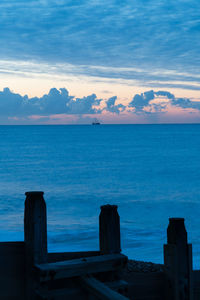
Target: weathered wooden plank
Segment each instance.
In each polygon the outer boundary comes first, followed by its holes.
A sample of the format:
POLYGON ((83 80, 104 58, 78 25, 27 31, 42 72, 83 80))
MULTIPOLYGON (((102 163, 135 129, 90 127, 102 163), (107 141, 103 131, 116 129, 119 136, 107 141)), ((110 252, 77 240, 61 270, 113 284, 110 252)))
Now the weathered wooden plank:
POLYGON ((52 263, 55 262, 66 260, 76 259, 80 258, 96 256, 100 255, 100 251, 82 251, 78 252, 66 252, 48 253, 48 260, 49 264, 51 261, 52 263))
POLYGON ((169 218, 169 225, 167 231, 167 245, 164 245, 164 258, 165 266, 167 281, 168 285, 166 287, 167 299, 172 300, 193 300, 192 275, 192 246, 187 244, 187 233, 185 227, 183 218, 169 218))
POLYGON ((0 299, 4 300, 9 299, 18 300, 16 299, 21 299, 21 300, 25 299, 25 251, 24 242, 1 242, 0 245, 0 299))
POLYGON ((88 300, 88 294, 80 285, 78 286, 74 286, 61 289, 53 289, 49 290, 45 289, 40 289, 36 290, 36 294, 39 298, 40 299, 47 299, 60 300, 69 299, 84 300, 88 300))
MULTIPOLYGON (((82 299, 88 300, 88 298, 92 298, 92 296, 90 292, 90 289, 85 289, 81 286, 81 282, 79 279, 73 280, 66 279, 64 284, 65 288, 49 289, 42 289, 42 287, 36 291, 37 295, 42 299, 51 299, 58 300, 69 298, 67 299, 71 299, 84 300, 82 299)), ((128 283, 122 280, 116 280, 118 281, 108 282, 104 282, 104 286, 105 285, 110 289, 115 290, 113 291, 119 292, 120 289, 123 289, 128 287, 128 283)), ((85 288, 85 283, 84 286, 85 288)))
POLYGON ((178 269, 177 249, 176 245, 171 244, 168 244, 164 245, 164 259, 166 278, 166 288, 165 286, 166 294, 166 300, 171 300, 169 299, 176 300, 177 300, 179 296, 179 287, 178 289, 179 284, 178 269))
POLYGON ((199 270, 195 270, 194 272, 193 270, 193 290, 194 300, 199 300, 200 298, 200 272, 199 270))
POLYGON ((24 217, 24 234, 25 248, 28 253, 28 265, 31 261, 31 264, 38 263, 44 263, 47 259, 47 230, 46 209, 46 205, 43 196, 43 192, 26 192, 25 208, 24 217))
POLYGON ((94 296, 98 299, 105 300, 111 300, 109 299, 116 300, 128 300, 128 298, 122 295, 111 289, 107 286, 101 282, 96 279, 92 277, 81 277, 80 280, 80 282, 85 289, 94 296))
POLYGON ((119 280, 104 282, 105 285, 114 290, 118 292, 124 292, 128 293, 128 282, 124 280, 120 280, 122 279, 119 280))
POLYGON ((189 292, 188 290, 189 296, 189 300, 194 300, 194 290, 193 283, 194 285, 193 278, 193 261, 192 248, 192 244, 187 244, 187 253, 188 269, 188 282, 189 292))
POLYGON ((40 281, 45 281, 62 278, 66 278, 84 275, 94 273, 111 271, 119 269, 123 267, 127 262, 127 256, 120 254, 110 254, 106 255, 102 255, 93 257, 77 259, 70 260, 54 263, 39 264, 35 264, 35 268, 39 273, 40 281))
POLYGON ((35 263, 43 263, 47 262, 47 230, 46 209, 46 205, 43 196, 43 192, 27 192, 26 195, 24 217, 24 236, 25 246, 26 268, 26 299, 35 299, 35 292, 36 284, 33 272, 33 267, 35 263))
POLYGON ((101 212, 99 218, 99 235, 100 247, 100 251, 105 254, 114 253, 120 253, 121 251, 120 230, 120 219, 117 210, 117 206, 115 205, 103 205, 105 206, 101 206, 101 212))

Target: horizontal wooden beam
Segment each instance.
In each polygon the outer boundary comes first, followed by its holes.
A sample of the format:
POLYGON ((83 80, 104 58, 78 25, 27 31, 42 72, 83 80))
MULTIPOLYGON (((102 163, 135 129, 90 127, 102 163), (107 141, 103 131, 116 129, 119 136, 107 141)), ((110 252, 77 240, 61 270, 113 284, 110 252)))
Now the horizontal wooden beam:
POLYGON ((36 264, 35 267, 36 272, 38 272, 39 278, 41 282, 51 280, 66 278, 101 272, 113 271, 122 268, 127 262, 127 257, 122 254, 110 254, 106 255, 103 255, 85 258, 69 260, 64 261, 55 263, 36 264))
POLYGON ((81 251, 79 252, 62 252, 48 253, 48 263, 51 263, 66 260, 76 259, 86 257, 96 256, 100 255, 100 251, 81 251))
POLYGON ((103 283, 93 277, 81 277, 80 280, 81 285, 92 295, 95 296, 95 299, 108 300, 112 299, 113 300, 128 300, 128 298, 122 295, 111 289, 103 283))
POLYGON ((116 281, 112 282, 101 283, 100 281, 84 277, 80 277, 75 279, 69 279, 65 280, 64 288, 48 289, 44 289, 41 284, 39 289, 36 290, 36 294, 42 299, 53 299, 57 300, 66 299, 66 297, 70 299, 84 300, 88 299, 88 295, 91 299, 95 298, 104 299, 108 299, 108 295, 111 299, 115 299, 121 300, 128 299, 118 294, 116 299, 116 295, 113 290, 117 292, 119 287, 123 287, 128 284, 121 280, 116 281), (100 292, 99 290, 100 287, 100 292))
POLYGON ((128 282, 120 279, 118 280, 112 281, 108 281, 104 282, 105 285, 114 290, 118 292, 121 290, 127 290, 128 292, 128 282))
POLYGON ((75 299, 79 300, 88 299, 87 296, 87 292, 86 292, 80 287, 74 288, 68 288, 49 290, 44 290, 40 289, 36 290, 36 295, 39 296, 39 299, 52 299, 56 300, 65 299, 75 299))

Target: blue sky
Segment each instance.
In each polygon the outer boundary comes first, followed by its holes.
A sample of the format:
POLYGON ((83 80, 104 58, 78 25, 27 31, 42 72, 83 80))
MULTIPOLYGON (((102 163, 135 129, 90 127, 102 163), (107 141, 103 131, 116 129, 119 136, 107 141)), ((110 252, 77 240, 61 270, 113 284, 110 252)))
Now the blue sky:
POLYGON ((0 77, 1 101, 0 105, 2 109, 0 122, 29 122, 31 116, 40 112, 45 114, 34 122, 48 122, 47 113, 43 108, 38 112, 32 103, 28 103, 29 108, 27 113, 15 111, 17 101, 21 101, 27 93, 26 101, 31 101, 35 98, 48 99, 43 95, 49 95, 49 90, 56 88, 58 92, 61 88, 66 89, 72 97, 73 111, 69 109, 68 97, 61 103, 57 104, 53 101, 41 107, 53 105, 49 109, 49 115, 59 115, 63 123, 78 122, 85 117, 86 123, 92 114, 98 114, 106 122, 149 122, 150 113, 153 122, 184 122, 199 122, 199 104, 193 101, 199 101, 200 79, 199 71, 200 67, 200 2, 195 0, 187 1, 160 1, 156 0, 118 1, 64 1, 60 0, 22 1, 7 1, 3 0, 0 4, 0 77), (160 94, 148 102, 138 114, 138 108, 130 104, 135 95, 141 95, 152 90, 156 93, 160 91, 165 92, 165 96, 160 94), (173 94, 176 99, 185 99, 185 105, 175 105, 173 101, 168 99, 166 92, 173 94), (4 95, 6 86, 10 88, 12 96, 12 102, 4 95), (114 107, 108 108, 107 102, 110 98, 115 99, 114 107), (101 99, 98 110, 94 99, 101 99), (94 103, 88 108, 88 99, 93 99, 94 103), (162 102, 168 103, 160 109, 162 102), (69 115, 73 115, 70 120, 69 115))

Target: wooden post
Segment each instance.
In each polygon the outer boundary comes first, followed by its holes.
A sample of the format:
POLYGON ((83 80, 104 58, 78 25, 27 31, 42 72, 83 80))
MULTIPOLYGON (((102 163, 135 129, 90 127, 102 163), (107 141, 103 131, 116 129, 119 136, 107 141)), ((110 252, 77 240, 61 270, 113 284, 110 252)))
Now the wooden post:
POLYGON ((119 253, 121 252, 120 233, 120 219, 117 210, 117 206, 115 205, 103 205, 105 206, 101 206, 101 212, 99 218, 99 226, 100 232, 99 230, 100 247, 100 251, 104 254, 119 253))
POLYGON ((34 278, 34 272, 33 268, 35 264, 43 263, 47 262, 47 230, 46 209, 46 205, 43 196, 43 192, 26 192, 25 208, 24 217, 24 238, 25 244, 26 266, 26 276, 27 280, 26 285, 26 298, 27 300, 31 299, 35 299, 35 292, 36 284, 34 278))
POLYGON ((164 247, 164 261, 166 273, 167 280, 166 291, 166 300, 193 300, 192 285, 192 246, 187 243, 187 233, 185 227, 183 218, 169 218, 169 225, 167 231, 167 243, 164 247))

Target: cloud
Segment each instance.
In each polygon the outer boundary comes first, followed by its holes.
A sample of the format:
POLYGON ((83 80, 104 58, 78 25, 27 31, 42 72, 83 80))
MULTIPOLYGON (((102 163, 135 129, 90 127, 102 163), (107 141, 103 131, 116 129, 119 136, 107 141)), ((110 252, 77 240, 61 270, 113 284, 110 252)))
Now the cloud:
POLYGON ((168 98, 169 99, 175 99, 175 96, 169 92, 165 91, 157 91, 159 92, 154 92, 155 95, 160 96, 164 96, 168 98))
POLYGON ((8 88, 4 88, 0 93, 0 115, 10 117, 15 116, 15 117, 19 116, 42 115, 42 116, 54 114, 94 114, 102 112, 99 107, 102 100, 97 98, 95 94, 90 95, 86 97, 80 98, 75 98, 74 96, 70 96, 66 88, 57 89, 55 88, 50 89, 49 93, 39 97, 30 98, 26 95, 22 96, 13 92, 8 88))
POLYGON ((143 108, 149 105, 149 102, 154 99, 155 95, 154 97, 154 91, 152 90, 150 91, 148 91, 143 93, 139 95, 140 94, 136 94, 133 98, 133 100, 129 103, 129 107, 131 107, 135 108, 135 112, 139 112, 143 111, 143 108))
POLYGON ((129 108, 134 108, 133 112, 136 113, 150 113, 165 112, 167 105, 172 105, 170 106, 178 107, 184 109, 194 109, 200 111, 200 101, 194 101, 188 98, 180 98, 167 91, 155 91, 151 90, 140 94, 136 94, 128 105, 129 108), (159 102, 152 101, 159 98, 159 102))
POLYGON ((53 78, 54 82, 59 81, 64 81, 75 80, 81 76, 82 80, 86 81, 90 81, 94 84, 98 82, 124 84, 131 86, 140 86, 150 88, 148 87, 159 89, 175 88, 191 90, 200 90, 200 77, 199 73, 195 73, 195 70, 189 73, 182 70, 157 69, 154 67, 150 69, 143 67, 126 67, 128 68, 105 66, 106 67, 99 66, 70 64, 65 62, 61 63, 30 61, 8 60, 10 61, 0 60, 0 74, 4 79, 7 75, 9 79, 11 76, 21 78, 22 81, 26 77, 41 80, 48 80, 53 78))
POLYGON ((11 116, 16 116, 21 115, 21 114, 23 107, 28 99, 29 98, 25 95, 24 97, 18 94, 12 93, 9 88, 4 88, 3 91, 0 92, 0 115, 11 116))
POLYGON ((2 0, 0 4, 0 25, 1 29, 0 44, 0 54, 2 59, 7 60, 13 59, 45 61, 50 63, 69 63, 75 65, 126 67, 140 67, 150 72, 156 69, 186 71, 198 74, 200 63, 200 58, 199 54, 200 42, 199 36, 200 24, 199 20, 200 2, 195 0, 187 1, 168 1, 152 0, 150 4, 144 0, 138 0, 134 1, 128 0, 122 2, 110 0, 105 1, 71 1, 63 1, 51 0, 47 1, 23 0, 8 1, 2 0))
POLYGON ((117 100, 118 102, 117 95, 104 100, 97 97, 95 93, 81 98, 78 98, 71 96, 66 88, 62 88, 58 89, 54 88, 50 89, 49 93, 42 96, 29 98, 27 95, 23 96, 13 92, 8 88, 4 88, 0 93, 0 113, 1 121, 5 122, 6 119, 17 123, 29 121, 35 122, 39 121, 44 123, 49 121, 62 123, 69 120, 69 115, 73 122, 86 123, 96 115, 104 117, 107 114, 111 113, 113 117, 129 114, 152 118, 156 118, 171 111, 179 109, 179 113, 190 112, 200 112, 200 101, 195 101, 188 98, 178 97, 167 91, 161 90, 157 91, 151 90, 133 96, 132 100, 126 105, 121 103, 116 104, 117 100))
POLYGON ((70 114, 92 114, 101 113, 101 109, 97 107, 101 104, 102 99, 97 99, 97 96, 94 94, 91 95, 86 97, 81 98, 77 98, 74 100, 68 102, 67 105, 67 113, 70 114))
POLYGON ((106 104, 105 110, 113 113, 119 114, 125 110, 126 108, 126 106, 122 104, 119 104, 115 105, 116 99, 117 101, 117 96, 114 96, 110 98, 105 102, 106 104))
POLYGON ((174 98, 171 102, 172 105, 186 109, 189 108, 193 109, 198 110, 200 111, 200 102, 194 101, 189 100, 191 99, 185 98, 174 98))

